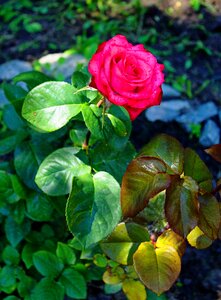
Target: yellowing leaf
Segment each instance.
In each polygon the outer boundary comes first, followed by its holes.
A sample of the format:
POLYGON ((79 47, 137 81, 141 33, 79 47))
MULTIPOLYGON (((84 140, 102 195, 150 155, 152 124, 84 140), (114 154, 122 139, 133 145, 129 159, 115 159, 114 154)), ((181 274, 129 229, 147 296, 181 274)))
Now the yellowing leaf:
POLYGON ((149 234, 146 228, 142 226, 135 223, 120 223, 108 238, 107 240, 101 243, 101 247, 104 253, 108 256, 113 260, 121 264, 125 265, 133 263, 132 257, 141 242, 149 241, 150 239, 149 234))
POLYGON ((103 281, 107 284, 117 284, 122 282, 125 276, 124 270, 121 267, 117 267, 112 269, 110 268, 109 268, 104 272, 103 277, 103 281))
POLYGON ((169 290, 172 285, 176 281, 181 269, 181 261, 178 252, 171 246, 167 246, 160 248, 155 248, 151 242, 146 242, 141 244, 137 250, 134 255, 134 265, 135 269, 139 276, 142 282, 151 290, 159 295, 163 292, 169 290))
POLYGON ((180 256, 181 256, 184 254, 186 247, 185 240, 180 236, 173 231, 174 230, 169 229, 169 230, 164 231, 158 238, 156 242, 156 247, 160 248, 166 246, 171 246, 175 248, 180 256))
POLYGON ((212 240, 203 233, 197 225, 192 231, 188 234, 187 239, 190 245, 198 249, 204 249, 208 247, 212 244, 212 240))
POLYGON ((136 281, 132 279, 127 279, 123 281, 122 287, 123 291, 125 294, 128 300, 146 300, 147 297, 145 287, 140 281, 136 281))

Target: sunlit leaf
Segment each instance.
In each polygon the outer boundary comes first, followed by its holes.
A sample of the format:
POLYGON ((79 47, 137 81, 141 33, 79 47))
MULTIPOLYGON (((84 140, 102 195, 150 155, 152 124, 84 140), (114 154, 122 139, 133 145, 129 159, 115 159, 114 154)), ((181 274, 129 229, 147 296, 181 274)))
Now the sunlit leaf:
POLYGON ((190 245, 198 249, 203 249, 207 248, 212 244, 212 240, 204 234, 198 226, 197 226, 188 234, 187 239, 190 245))
POLYGON ((36 175, 35 180, 39 188, 40 188, 47 194, 53 196, 57 196, 64 195, 70 193, 72 185, 72 181, 74 176, 79 176, 85 174, 89 174, 91 169, 90 167, 86 165, 75 155, 79 152, 79 148, 70 147, 66 147, 57 150, 53 152, 48 156, 45 159, 41 164, 36 175))
POLYGON ((204 192, 211 192, 212 188, 212 175, 209 170, 205 164, 201 159, 196 152, 189 148, 186 148, 184 154, 184 175, 192 177, 198 184, 200 189, 204 192))
POLYGON ((186 247, 185 240, 180 236, 173 231, 174 230, 169 229, 169 230, 164 231, 158 238, 156 242, 156 247, 160 248, 166 246, 171 246, 175 248, 180 256, 181 256, 184 254, 186 247))
POLYGON ((40 84, 29 92, 25 99, 22 109, 22 114, 25 119, 33 125, 42 130, 46 132, 51 132, 56 130, 64 126, 70 119, 78 114, 81 110, 82 102, 81 98, 74 87, 69 84, 65 82, 58 82, 51 81, 40 84))
POLYGON ((178 252, 171 246, 165 246, 161 248, 155 248, 153 244, 149 242, 144 242, 146 243, 141 243, 138 249, 134 255, 134 265, 135 269, 139 276, 142 282, 150 289, 159 295, 163 292, 168 290, 174 283, 178 277, 181 269, 181 261, 178 252))
POLYGON ((147 298, 146 290, 144 285, 139 281, 131 279, 125 279, 123 282, 122 287, 123 291, 126 296, 128 300, 146 300, 147 298))
POLYGON ((101 243, 101 247, 104 253, 108 256, 113 260, 121 264, 125 265, 134 263, 132 257, 141 242, 149 241, 150 239, 147 229, 142 226, 135 223, 120 223, 108 238, 108 239, 101 243))
POLYGON ((124 217, 132 217, 139 213, 143 209, 145 208, 150 198, 154 197, 157 194, 168 187, 170 183, 170 175, 166 174, 166 166, 161 160, 157 158, 147 157, 139 157, 133 160, 129 165, 123 177, 122 183, 121 196, 121 204, 124 217))
POLYGON ((107 284, 118 284, 122 282, 125 277, 124 269, 118 266, 114 268, 109 268, 104 272, 103 277, 103 281, 107 284))
POLYGON ((173 180, 172 183, 166 192, 165 212, 167 220, 174 231, 180 235, 186 237, 189 232, 197 225, 198 219, 198 186, 194 180, 190 177, 187 176, 182 179, 178 178, 173 180))
POLYGON ((120 136, 125 136, 127 135, 127 131, 125 126, 123 122, 119 119, 118 118, 111 114, 107 114, 107 116, 111 122, 111 123, 114 128, 116 134, 120 136))
POLYGON ((71 193, 67 202, 66 213, 67 222, 70 230, 77 238, 85 248, 87 248, 103 239, 110 234, 119 222, 121 217, 120 198, 120 187, 116 180, 109 174, 105 172, 98 172, 93 176, 90 174, 80 176, 73 181, 73 185, 71 193))
POLYGON ((165 163, 167 167, 167 171, 171 174, 181 174, 183 170, 183 156, 184 158, 183 148, 179 141, 172 137, 165 134, 160 134, 151 140, 148 144, 144 146, 140 152, 139 156, 149 156, 156 157, 160 159, 165 163))

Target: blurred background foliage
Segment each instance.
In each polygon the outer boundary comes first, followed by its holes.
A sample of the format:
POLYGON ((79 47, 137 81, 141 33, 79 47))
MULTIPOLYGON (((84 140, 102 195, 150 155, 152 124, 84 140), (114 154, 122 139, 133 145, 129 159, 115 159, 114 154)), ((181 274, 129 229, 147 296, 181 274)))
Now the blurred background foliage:
POLYGON ((124 34, 132 43, 142 43, 164 63, 167 83, 171 84, 188 98, 192 98, 200 95, 201 99, 207 101, 210 96, 220 103, 220 79, 221 75, 218 66, 221 61, 221 23, 219 15, 221 11, 221 0, 214 1, 208 0, 189 0, 184 1, 170 0, 134 0, 126 1, 94 0, 79 1, 67 0, 63 1, 57 0, 47 2, 40 0, 35 1, 31 0, 8 0, 1 3, 0 18, 0 63, 15 58, 21 58, 32 62, 38 58, 49 53, 59 52, 78 53, 83 54, 88 60, 95 51, 98 44, 116 34, 124 34))

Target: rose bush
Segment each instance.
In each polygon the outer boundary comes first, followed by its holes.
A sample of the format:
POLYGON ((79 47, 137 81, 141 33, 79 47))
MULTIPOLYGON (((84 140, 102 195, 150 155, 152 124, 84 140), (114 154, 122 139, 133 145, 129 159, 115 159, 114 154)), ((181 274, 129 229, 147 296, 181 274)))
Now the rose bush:
POLYGON ((97 88, 112 104, 123 106, 129 112, 131 120, 134 120, 142 111, 151 106, 158 105, 160 104, 162 96, 162 90, 161 86, 164 80, 163 70, 164 66, 158 63, 156 58, 140 44, 134 46, 128 42, 124 36, 120 35, 116 35, 116 36, 100 45, 89 63, 89 71, 92 75, 91 86, 97 88))

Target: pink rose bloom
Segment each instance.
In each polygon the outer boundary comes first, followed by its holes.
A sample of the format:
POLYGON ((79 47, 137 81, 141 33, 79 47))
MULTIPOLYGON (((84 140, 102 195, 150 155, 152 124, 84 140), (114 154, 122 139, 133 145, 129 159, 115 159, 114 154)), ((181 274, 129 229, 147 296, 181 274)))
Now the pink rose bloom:
POLYGON ((126 37, 121 35, 117 35, 106 42, 105 42, 100 45, 95 53, 89 63, 89 71, 92 75, 91 86, 98 89, 111 103, 122 106, 127 110, 130 116, 131 120, 133 120, 144 110, 149 107, 160 104, 162 96, 162 90, 161 86, 164 81, 164 74, 162 73, 164 66, 158 63, 156 58, 140 44, 134 46, 127 41, 126 37))

